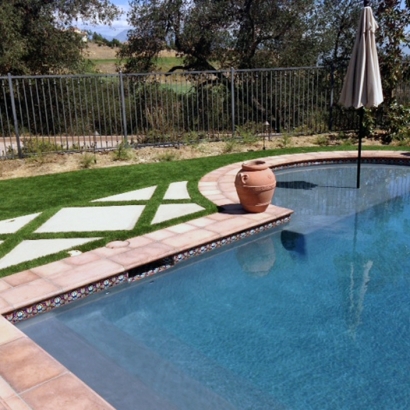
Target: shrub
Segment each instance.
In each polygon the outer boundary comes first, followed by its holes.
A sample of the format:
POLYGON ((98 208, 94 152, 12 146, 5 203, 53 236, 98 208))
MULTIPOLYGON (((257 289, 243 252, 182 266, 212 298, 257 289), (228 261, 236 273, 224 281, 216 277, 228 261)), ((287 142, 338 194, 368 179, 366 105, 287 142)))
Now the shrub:
POLYGON ((251 144, 256 142, 258 138, 258 134, 264 131, 262 128, 264 124, 257 124, 253 122, 249 122, 241 126, 236 126, 236 134, 241 137, 242 141, 241 142, 245 144, 251 144))
POLYGON ((321 135, 316 137, 315 143, 320 146, 328 146, 330 142, 329 137, 327 136, 321 135))
POLYGON ((158 155, 157 155, 156 159, 160 162, 169 162, 174 161, 179 159, 179 153, 176 152, 171 150, 167 150, 162 153, 158 155))
POLYGON ((133 155, 132 149, 131 149, 125 141, 122 141, 113 152, 113 160, 116 161, 126 161, 132 159, 133 155))
POLYGON ((47 139, 37 137, 35 138, 25 138, 22 140, 23 146, 22 150, 24 154, 37 154, 48 153, 52 152, 61 151, 62 147, 54 142, 47 139))
POLYGON ((95 155, 93 154, 88 153, 84 153, 81 157, 79 161, 80 168, 85 169, 91 168, 93 165, 97 163, 97 159, 95 155))
POLYGON ((389 132, 386 135, 382 136, 382 141, 388 145, 392 140, 402 140, 408 138, 408 129, 410 125, 410 108, 396 103, 390 106, 387 118, 387 127, 389 132))
POLYGON ((201 140, 201 136, 198 132, 192 131, 188 132, 183 134, 183 142, 187 145, 195 145, 199 144, 200 138, 201 140))
POLYGON ((232 140, 226 140, 224 146, 222 150, 222 153, 228 153, 233 152, 237 144, 236 141, 232 140))
POLYGON ((281 138, 279 142, 280 147, 285 148, 290 146, 292 142, 291 135, 287 133, 284 133, 281 138))
POLYGON ((406 138, 401 139, 397 141, 396 141, 395 145, 399 146, 404 147, 410 146, 410 137, 406 137, 406 138))

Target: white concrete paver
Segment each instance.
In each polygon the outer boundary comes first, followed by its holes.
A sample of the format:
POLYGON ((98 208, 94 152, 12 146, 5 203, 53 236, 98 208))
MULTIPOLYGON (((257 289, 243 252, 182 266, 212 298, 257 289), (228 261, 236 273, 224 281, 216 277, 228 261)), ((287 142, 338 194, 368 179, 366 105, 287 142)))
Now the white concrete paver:
POLYGON ((166 200, 175 200, 186 199, 190 199, 190 196, 187 189, 187 181, 181 181, 179 182, 175 182, 170 184, 164 196, 165 201, 166 200))
POLYGON ((179 217, 198 212, 204 210, 204 208, 196 204, 193 203, 189 204, 164 204, 160 205, 152 221, 152 224, 156 224, 162 222, 179 217))
POLYGON ((144 209, 146 205, 129 205, 127 206, 95 207, 63 208, 58 212, 34 232, 39 233, 76 232, 108 231, 123 230, 129 230, 133 229, 144 209))
POLYGON ((130 201, 147 200, 151 199, 154 192, 155 192, 156 186, 153 186, 124 193, 103 198, 97 199, 90 202, 99 202, 120 201, 130 201))
POLYGON ((17 232, 17 231, 36 218, 41 213, 34 213, 36 214, 32 214, 0 221, 0 234, 9 234, 17 232))
POLYGON ((66 239, 49 239, 29 240, 23 241, 4 257, 0 261, 0 270, 16 264, 24 262, 55 253, 96 240, 101 238, 68 238, 66 239))

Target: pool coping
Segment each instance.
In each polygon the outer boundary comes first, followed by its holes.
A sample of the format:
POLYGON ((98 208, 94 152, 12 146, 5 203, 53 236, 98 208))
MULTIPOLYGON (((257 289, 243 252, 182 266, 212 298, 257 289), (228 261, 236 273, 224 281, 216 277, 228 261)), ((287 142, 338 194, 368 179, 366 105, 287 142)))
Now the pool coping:
MULTIPOLYGON (((112 243, 100 248, 45 265, 20 272, 0 279, 0 408, 27 409, 40 409, 54 408, 68 402, 76 408, 99 409, 113 409, 109 404, 19 330, 12 323, 38 314, 126 281, 132 281, 149 276, 168 268, 180 261, 276 226, 289 220, 291 210, 270 205, 265 212, 257 214, 246 213, 240 206, 234 183, 235 176, 241 167, 242 161, 215 170, 203 177, 198 184, 200 192, 219 207, 220 212, 196 219, 124 241, 112 243), (50 397, 49 391, 59 392, 50 397)), ((272 169, 330 163, 352 162, 357 159, 357 151, 334 151, 262 157, 272 169)), ((386 162, 406 165, 410 164, 410 153, 402 151, 362 151, 362 163, 386 162)))

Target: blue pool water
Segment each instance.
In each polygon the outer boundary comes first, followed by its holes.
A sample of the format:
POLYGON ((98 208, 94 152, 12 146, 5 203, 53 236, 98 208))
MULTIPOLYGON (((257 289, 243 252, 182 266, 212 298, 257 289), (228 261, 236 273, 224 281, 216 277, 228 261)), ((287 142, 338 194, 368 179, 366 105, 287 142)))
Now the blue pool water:
POLYGON ((95 295, 83 301, 21 323, 19 327, 118 409, 185 409, 190 410, 215 409, 409 409, 410 402, 410 168, 395 166, 362 166, 362 188, 356 190, 356 167, 345 165, 298 168, 276 172, 278 184, 273 203, 295 210, 291 222, 280 229, 262 234, 183 263, 163 274, 140 283, 128 284, 110 290, 109 294, 95 295))

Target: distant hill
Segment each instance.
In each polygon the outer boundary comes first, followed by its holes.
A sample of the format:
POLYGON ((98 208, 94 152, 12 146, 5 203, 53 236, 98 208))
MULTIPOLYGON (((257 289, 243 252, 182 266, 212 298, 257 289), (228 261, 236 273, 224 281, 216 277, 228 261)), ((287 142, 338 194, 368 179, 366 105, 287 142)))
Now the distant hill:
POLYGON ((128 39, 127 34, 129 30, 130 29, 126 29, 117 34, 114 38, 121 42, 126 42, 128 39))

